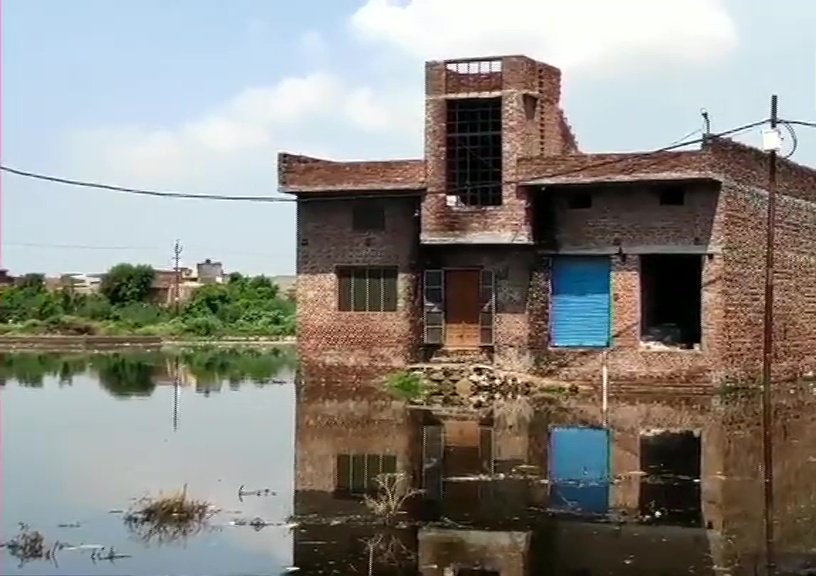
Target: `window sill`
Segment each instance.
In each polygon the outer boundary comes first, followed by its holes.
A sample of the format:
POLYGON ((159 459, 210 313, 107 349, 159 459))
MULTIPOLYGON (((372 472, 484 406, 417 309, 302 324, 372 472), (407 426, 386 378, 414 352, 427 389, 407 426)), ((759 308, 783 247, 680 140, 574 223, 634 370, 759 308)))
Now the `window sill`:
POLYGON ((672 353, 695 354, 704 354, 704 351, 700 344, 695 344, 694 347, 690 348, 654 345, 643 342, 640 342, 638 349, 639 351, 651 353, 672 353))
POLYGON ((340 310, 336 310, 337 313, 347 315, 377 315, 398 314, 401 310, 381 311, 358 311, 340 310))
POLYGON ((503 207, 503 205, 475 206, 459 205, 454 206, 448 206, 448 209, 453 212, 466 213, 472 213, 487 212, 501 210, 503 207))

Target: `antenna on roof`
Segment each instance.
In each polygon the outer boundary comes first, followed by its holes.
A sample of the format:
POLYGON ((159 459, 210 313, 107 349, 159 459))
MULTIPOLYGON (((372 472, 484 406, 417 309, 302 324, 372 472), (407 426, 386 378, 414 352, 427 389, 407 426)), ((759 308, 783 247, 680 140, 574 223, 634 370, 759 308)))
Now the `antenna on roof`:
POLYGON ((704 125, 704 130, 703 135, 704 143, 710 137, 711 131, 711 125, 710 118, 708 112, 705 108, 701 108, 700 112, 703 119, 704 125))

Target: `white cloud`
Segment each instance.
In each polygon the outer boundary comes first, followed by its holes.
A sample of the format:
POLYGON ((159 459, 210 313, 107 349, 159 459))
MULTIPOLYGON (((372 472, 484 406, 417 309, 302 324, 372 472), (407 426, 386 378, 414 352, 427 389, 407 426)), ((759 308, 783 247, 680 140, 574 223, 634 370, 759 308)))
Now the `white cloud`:
POLYGON ((438 59, 487 55, 523 53, 566 69, 608 72, 647 63, 704 64, 728 54, 737 44, 736 25, 720 0, 502 0, 369 0, 351 16, 352 28, 363 38, 392 46, 412 56, 424 59, 438 59))
POLYGON ((247 88, 209 111, 173 126, 150 128, 139 126, 103 126, 72 134, 68 140, 68 172, 76 176, 122 182, 135 186, 189 189, 200 191, 222 191, 244 184, 258 188, 258 182, 264 182, 263 193, 268 193, 269 183, 275 182, 275 154, 281 150, 343 158, 349 155, 370 153, 377 156, 384 140, 396 137, 391 143, 397 146, 421 135, 421 92, 413 95, 377 91, 368 86, 355 86, 330 73, 316 72, 308 75, 283 78, 273 85, 247 88), (414 100, 413 105, 408 105, 407 98, 414 100))

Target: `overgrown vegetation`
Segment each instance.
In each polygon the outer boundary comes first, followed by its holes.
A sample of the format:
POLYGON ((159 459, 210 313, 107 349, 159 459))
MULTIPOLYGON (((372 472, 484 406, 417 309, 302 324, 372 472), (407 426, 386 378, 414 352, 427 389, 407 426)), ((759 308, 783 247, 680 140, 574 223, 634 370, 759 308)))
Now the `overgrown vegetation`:
POLYGON ((51 334, 68 335, 148 335, 170 337, 216 338, 230 336, 255 337, 280 337, 293 335, 295 327, 295 305, 291 297, 280 294, 279 287, 265 276, 247 277, 232 273, 226 283, 201 286, 178 310, 158 303, 159 298, 154 294, 155 271, 146 265, 118 264, 109 270, 102 281, 99 294, 80 294, 68 287, 56 291, 48 290, 43 275, 31 274, 21 278, 15 286, 0 288, 0 334, 27 335, 51 334))
POLYGON ((124 523, 130 531, 145 542, 163 544, 191 537, 207 529, 209 520, 215 511, 207 501, 188 498, 185 486, 182 491, 168 495, 155 497, 146 497, 138 501, 124 516, 124 523))
POLYGON ((429 390, 429 386, 420 374, 404 371, 398 371, 387 376, 386 383, 387 389, 394 395, 403 400, 410 402, 418 401, 422 400, 429 390))

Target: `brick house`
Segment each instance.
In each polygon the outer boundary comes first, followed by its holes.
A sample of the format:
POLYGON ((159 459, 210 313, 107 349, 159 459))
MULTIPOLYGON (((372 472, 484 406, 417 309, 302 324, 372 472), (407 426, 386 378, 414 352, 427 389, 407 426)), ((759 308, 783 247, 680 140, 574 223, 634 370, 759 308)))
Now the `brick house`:
MULTIPOLYGON (((767 160, 763 152, 720 137, 709 137, 698 150, 615 154, 581 153, 560 105, 560 70, 521 56, 430 62, 426 64, 425 159, 341 162, 282 153, 278 156, 281 191, 297 196, 299 347, 304 361, 398 365, 462 350, 487 354, 499 365, 536 369, 555 378, 598 383, 604 363, 610 379, 619 382, 706 385, 756 375, 761 365, 767 160)), ((816 170, 780 160, 775 284, 776 377, 793 377, 813 369, 816 362, 816 269, 811 249, 816 241, 816 170)))

